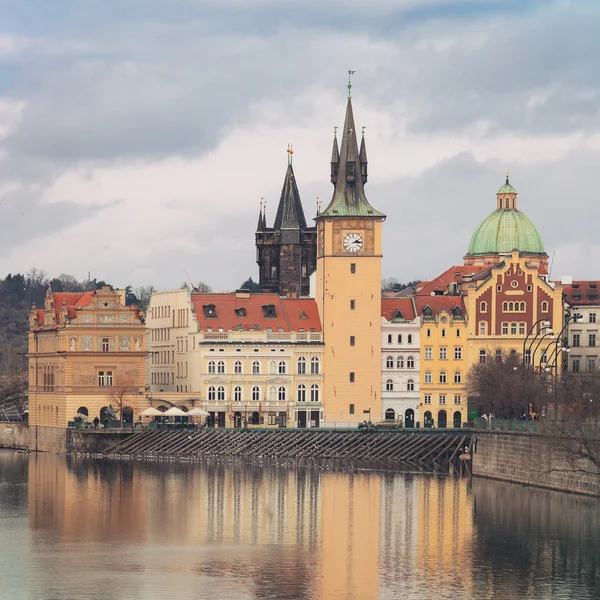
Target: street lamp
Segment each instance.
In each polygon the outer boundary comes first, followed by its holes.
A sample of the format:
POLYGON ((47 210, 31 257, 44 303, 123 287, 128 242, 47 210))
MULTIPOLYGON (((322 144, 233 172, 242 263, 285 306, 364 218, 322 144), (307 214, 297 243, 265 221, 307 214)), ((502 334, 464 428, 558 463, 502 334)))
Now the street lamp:
MULTIPOLYGON (((531 360, 531 364, 534 370, 535 370, 535 354, 537 350, 541 344, 544 339, 549 337, 550 339, 554 339, 553 331, 550 329, 549 331, 542 336, 541 337, 538 342, 532 354, 531 360)), ((545 350, 546 350, 547 353, 547 347, 545 350)), ((546 359, 547 361, 547 356, 546 359)))
POLYGON ((542 327, 537 331, 530 344, 528 349, 531 354, 531 348, 536 339, 542 330, 550 328, 551 324, 545 317, 538 320, 533 324, 525 338, 523 342, 522 357, 522 362, 523 370, 525 365, 526 359, 526 346, 527 342, 535 328, 538 324, 542 323, 542 327))

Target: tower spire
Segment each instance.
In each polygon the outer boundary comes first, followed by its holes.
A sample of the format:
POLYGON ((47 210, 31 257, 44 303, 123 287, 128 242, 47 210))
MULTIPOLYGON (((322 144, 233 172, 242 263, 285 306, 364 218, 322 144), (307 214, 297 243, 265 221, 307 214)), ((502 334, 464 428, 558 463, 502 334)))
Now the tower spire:
POLYGON ((331 158, 330 165, 331 163, 331 182, 335 185, 337 178, 339 166, 339 151, 337 139, 337 125, 334 128, 334 137, 331 158))
POLYGON ((264 229, 263 222, 264 215, 263 214, 263 198, 261 198, 259 212, 257 231, 261 231, 264 229))
POLYGON ((351 90, 352 86, 351 81, 351 76, 357 72, 353 70, 348 70, 348 96, 348 100, 351 100, 352 96, 351 95, 351 90))
POLYGON ((287 149, 288 157, 288 163, 286 173, 274 224, 274 230, 280 230, 283 228, 294 228, 305 229, 307 226, 299 193, 296 182, 292 164, 293 147, 289 144, 287 149))

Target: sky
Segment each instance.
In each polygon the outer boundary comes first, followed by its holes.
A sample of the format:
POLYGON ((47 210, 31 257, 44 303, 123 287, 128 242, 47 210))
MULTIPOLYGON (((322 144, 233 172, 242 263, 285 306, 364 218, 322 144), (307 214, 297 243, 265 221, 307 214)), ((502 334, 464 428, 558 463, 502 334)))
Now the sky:
POLYGON ((552 264, 551 277, 600 278, 600 186, 600 2, 581 0, 305 0, 301 2, 267 0, 0 0, 0 277, 38 267, 53 277, 63 273, 106 280, 116 286, 151 284, 162 290, 180 287, 184 280, 204 281, 216 291, 233 290, 251 275, 257 281, 254 236, 261 197, 267 202, 267 223, 272 225, 287 166, 287 144, 294 146, 294 168, 307 219, 314 217, 318 197, 327 205, 333 191, 328 172, 334 125, 343 126, 348 68, 354 70, 352 94, 356 126, 365 126, 370 175, 365 191, 372 206, 385 213, 383 275, 401 280, 431 279, 452 265, 461 264, 474 229, 493 209, 507 170, 519 196, 519 208, 537 224, 552 264))

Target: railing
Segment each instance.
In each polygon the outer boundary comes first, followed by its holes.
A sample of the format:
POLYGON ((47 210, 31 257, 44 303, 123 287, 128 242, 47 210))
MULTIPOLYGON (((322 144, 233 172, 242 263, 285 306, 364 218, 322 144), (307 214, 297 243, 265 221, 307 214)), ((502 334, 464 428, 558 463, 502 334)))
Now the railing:
POLYGON ((67 329, 79 328, 82 329, 86 328, 99 329, 110 329, 114 328, 121 329, 145 329, 145 325, 139 322, 121 323, 117 322, 97 323, 86 323, 75 321, 68 322, 67 329))
POLYGON ((517 420, 487 419, 480 417, 474 419, 475 429, 501 430, 504 431, 517 431, 540 432, 542 423, 540 421, 526 420, 517 420))
POLYGON ((255 331, 226 331, 221 332, 200 332, 198 340, 201 343, 219 342, 238 343, 312 343, 321 344, 323 340, 321 332, 277 332, 255 331))

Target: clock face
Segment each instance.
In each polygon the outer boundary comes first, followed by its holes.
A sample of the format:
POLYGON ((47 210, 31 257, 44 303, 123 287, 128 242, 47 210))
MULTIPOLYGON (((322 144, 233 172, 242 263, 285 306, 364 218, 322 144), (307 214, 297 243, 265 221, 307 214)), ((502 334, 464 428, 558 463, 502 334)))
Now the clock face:
POLYGON ((344 245, 344 249, 348 252, 357 252, 362 249, 363 241, 361 235, 357 233, 349 233, 345 235, 343 243, 344 245))

